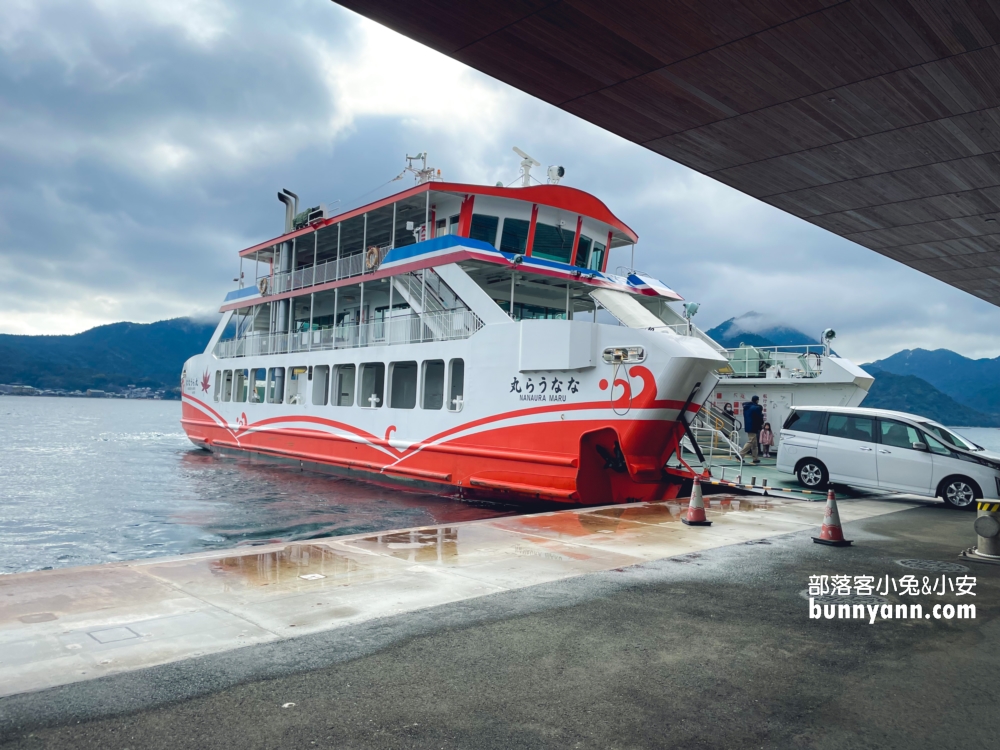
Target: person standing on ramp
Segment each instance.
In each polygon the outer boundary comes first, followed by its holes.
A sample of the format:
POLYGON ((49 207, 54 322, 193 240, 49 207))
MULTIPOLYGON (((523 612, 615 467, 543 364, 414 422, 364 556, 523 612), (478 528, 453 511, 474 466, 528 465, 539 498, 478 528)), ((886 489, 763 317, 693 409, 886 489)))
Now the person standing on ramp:
POLYGON ((743 404, 743 417, 746 431, 748 436, 747 441, 740 454, 744 459, 752 453, 752 463, 756 464, 761 463, 758 456, 759 448, 759 435, 763 425, 763 410, 759 403, 759 397, 755 394, 750 401, 743 404))

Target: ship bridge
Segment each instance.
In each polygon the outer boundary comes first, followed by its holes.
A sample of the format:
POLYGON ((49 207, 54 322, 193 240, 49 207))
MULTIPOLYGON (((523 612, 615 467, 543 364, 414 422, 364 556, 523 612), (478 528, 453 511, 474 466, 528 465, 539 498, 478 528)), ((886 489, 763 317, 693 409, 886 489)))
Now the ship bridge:
POLYGON ((404 3, 381 0, 338 0, 340 4, 530 94, 745 193, 994 304, 1000 301, 1000 7, 971 0, 799 0, 781 3, 752 0, 622 0, 612 3, 589 0, 477 0, 414 0, 404 3))

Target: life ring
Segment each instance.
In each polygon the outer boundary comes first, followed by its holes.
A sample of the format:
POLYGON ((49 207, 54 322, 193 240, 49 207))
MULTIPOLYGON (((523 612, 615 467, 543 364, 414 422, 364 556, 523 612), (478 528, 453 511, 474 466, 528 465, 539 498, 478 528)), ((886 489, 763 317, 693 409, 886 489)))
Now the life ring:
POLYGON ((269 277, 261 277, 258 282, 258 288, 262 296, 266 296, 268 292, 269 281, 269 277))
POLYGON ((373 245, 368 247, 365 254, 365 265, 368 270, 374 270, 379 264, 379 248, 373 245))

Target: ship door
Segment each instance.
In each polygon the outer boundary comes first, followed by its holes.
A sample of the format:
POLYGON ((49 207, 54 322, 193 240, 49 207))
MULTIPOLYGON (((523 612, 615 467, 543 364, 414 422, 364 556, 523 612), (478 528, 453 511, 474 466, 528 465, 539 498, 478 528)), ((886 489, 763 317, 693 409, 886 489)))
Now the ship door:
POLYGON ((788 416, 793 402, 793 395, 790 393, 772 393, 766 402, 764 416, 764 422, 770 423, 775 442, 773 447, 777 447, 777 439, 781 431, 781 427, 788 416))

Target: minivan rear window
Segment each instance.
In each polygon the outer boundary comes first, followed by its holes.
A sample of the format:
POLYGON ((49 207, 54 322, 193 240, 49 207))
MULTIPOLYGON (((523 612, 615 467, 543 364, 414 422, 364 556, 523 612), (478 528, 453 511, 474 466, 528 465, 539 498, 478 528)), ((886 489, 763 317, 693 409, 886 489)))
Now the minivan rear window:
POLYGON ((822 432, 825 412, 811 411, 801 411, 795 410, 788 418, 782 428, 786 430, 791 429, 796 431, 817 434, 822 432))

